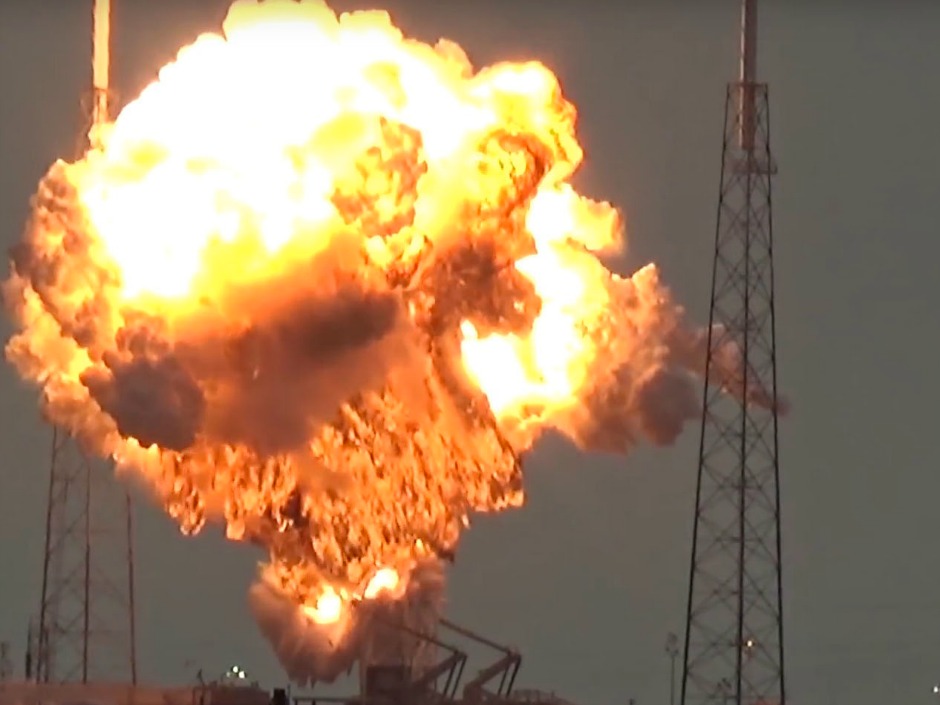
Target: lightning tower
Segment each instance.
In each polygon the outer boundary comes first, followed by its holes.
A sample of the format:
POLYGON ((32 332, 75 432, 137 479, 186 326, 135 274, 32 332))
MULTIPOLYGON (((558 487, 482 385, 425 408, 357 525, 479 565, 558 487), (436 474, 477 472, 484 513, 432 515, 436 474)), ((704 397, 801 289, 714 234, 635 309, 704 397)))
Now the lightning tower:
MULTIPOLYGON (((86 682, 101 681, 136 683, 133 550, 131 496, 113 478, 113 467, 94 463, 77 441, 59 428, 53 429, 39 625, 35 638, 35 674, 27 674, 43 682, 86 682)), ((93 19, 93 89, 88 147, 100 144, 102 130, 109 120, 109 74, 110 0, 95 0, 93 19)))
POLYGON ((709 334, 681 693, 682 705, 785 705, 783 645, 779 484, 771 192, 771 176, 777 171, 771 157, 768 86, 757 81, 757 0, 743 0, 739 80, 727 86, 721 177, 714 255, 709 334), (723 395, 717 371, 731 341, 740 352, 741 364, 733 395, 723 395))

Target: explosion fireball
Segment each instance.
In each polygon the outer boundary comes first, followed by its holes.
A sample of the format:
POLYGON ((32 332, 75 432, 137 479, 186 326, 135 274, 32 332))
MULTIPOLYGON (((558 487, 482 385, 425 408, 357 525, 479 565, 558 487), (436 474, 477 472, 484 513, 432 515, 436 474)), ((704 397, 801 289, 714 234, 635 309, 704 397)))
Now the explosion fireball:
MULTIPOLYGON (((670 444, 698 410, 695 376, 702 374, 707 333, 687 327, 652 264, 625 278, 609 272, 599 258, 622 248, 622 218, 612 205, 581 197, 568 182, 584 157, 575 135, 575 112, 552 73, 540 63, 506 63, 475 70, 459 46, 443 39, 433 46, 405 38, 383 11, 337 15, 320 1, 239 0, 230 8, 221 33, 200 36, 121 112, 80 160, 55 163, 39 185, 26 235, 15 250, 4 297, 19 327, 6 352, 22 376, 41 387, 44 414, 91 450, 146 481, 185 534, 197 533, 206 522, 224 523, 228 538, 260 545, 268 556, 249 598, 260 625, 294 680, 331 679, 360 657, 372 610, 383 604, 436 606, 442 583, 434 567, 452 552, 471 515, 523 504, 521 457, 546 430, 560 432, 584 449, 626 452, 638 441, 670 444)), ((727 344, 719 366, 727 391, 735 394, 740 355, 727 344)), ((750 390, 753 403, 770 403, 760 390, 750 390)))

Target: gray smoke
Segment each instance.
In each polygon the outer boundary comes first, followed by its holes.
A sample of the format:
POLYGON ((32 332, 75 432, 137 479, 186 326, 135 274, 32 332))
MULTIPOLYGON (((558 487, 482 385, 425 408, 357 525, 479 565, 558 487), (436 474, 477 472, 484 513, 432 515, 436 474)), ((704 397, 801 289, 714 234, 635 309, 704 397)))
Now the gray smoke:
MULTIPOLYGON (((608 315, 602 318, 590 332, 592 340, 603 341, 586 377, 591 380, 580 405, 561 420, 557 427, 583 449, 625 454, 643 440, 658 446, 668 446, 675 442, 687 423, 701 416, 701 391, 709 345, 708 329, 689 326, 683 308, 675 303, 669 291, 660 281, 658 269, 651 264, 628 278, 612 277, 598 262, 596 276, 606 283, 611 302, 608 315)), ((786 402, 775 398, 753 371, 749 373, 747 393, 744 389, 743 358, 736 340, 717 325, 711 334, 712 365, 709 371, 709 382, 740 402, 767 409, 775 406, 785 412, 786 402)))
POLYGON ((415 636, 414 632, 433 636, 437 621, 443 610, 444 576, 441 563, 427 560, 414 570, 405 593, 396 599, 380 596, 373 600, 355 603, 349 606, 341 621, 334 624, 317 624, 272 584, 261 578, 252 586, 248 595, 249 607, 264 636, 272 647, 292 682, 300 686, 311 686, 318 682, 331 682, 351 669, 356 663, 381 664, 397 664, 403 661, 419 666, 430 656, 427 642, 415 636), (407 629, 398 629, 403 624, 407 629))
POLYGON ((135 438, 145 447, 155 444, 169 450, 184 450, 193 444, 205 410, 205 400, 199 386, 177 358, 170 355, 151 358, 123 358, 117 353, 108 352, 103 356, 104 368, 94 368, 82 375, 82 381, 102 410, 112 418, 122 436, 135 438))

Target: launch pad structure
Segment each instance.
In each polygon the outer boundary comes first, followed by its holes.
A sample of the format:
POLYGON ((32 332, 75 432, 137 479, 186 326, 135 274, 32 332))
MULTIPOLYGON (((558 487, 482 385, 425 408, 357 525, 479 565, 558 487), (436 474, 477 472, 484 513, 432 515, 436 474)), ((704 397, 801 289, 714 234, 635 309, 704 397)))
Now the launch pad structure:
POLYGON ((415 666, 404 653, 398 662, 388 661, 362 664, 360 668, 360 694, 350 697, 312 695, 288 697, 286 691, 276 690, 271 705, 419 705, 427 703, 459 703, 466 705, 492 704, 567 705, 564 701, 551 694, 532 690, 518 691, 513 688, 522 662, 521 654, 517 650, 497 643, 441 617, 437 622, 437 635, 421 633, 402 624, 388 625, 410 635, 432 647, 437 656, 436 661, 415 666), (468 659, 466 651, 451 643, 452 639, 445 642, 441 632, 464 639, 498 654, 497 658, 460 686, 468 659))
POLYGON ((129 683, 96 683, 0 682, 0 705, 42 705, 49 702, 80 702, 98 705, 483 705, 572 705, 554 694, 536 690, 514 690, 514 684, 523 659, 517 650, 499 644, 444 618, 439 618, 434 634, 423 633, 404 624, 390 622, 386 626, 422 643, 421 647, 394 660, 385 657, 374 662, 360 662, 360 692, 348 696, 293 695, 287 689, 277 688, 272 693, 253 684, 235 684, 217 681, 186 687, 147 687, 129 683), (455 637, 495 652, 496 657, 470 679, 462 681, 468 658, 467 650, 454 644, 455 637), (421 658, 411 658, 420 650, 421 658), (435 658, 426 658, 429 650, 435 658))
MULTIPOLYGON (((38 624, 30 623, 26 665, 27 678, 43 683, 87 683, 99 680, 137 682, 134 588, 134 562, 132 505, 129 492, 113 480, 113 464, 96 462, 79 441, 61 428, 53 428, 52 435, 41 594, 38 624)), ((92 23, 92 101, 87 139, 91 147, 100 139, 100 130, 109 121, 110 21, 110 0, 94 0, 92 23)))
POLYGON ((715 240, 703 408, 681 689, 681 705, 785 705, 781 557, 780 476, 778 458, 778 416, 771 182, 777 168, 771 155, 768 85, 757 81, 757 0, 742 0, 740 77, 727 86, 721 175, 715 240), (729 396, 716 375, 722 352, 730 342, 739 350, 741 371, 729 396))

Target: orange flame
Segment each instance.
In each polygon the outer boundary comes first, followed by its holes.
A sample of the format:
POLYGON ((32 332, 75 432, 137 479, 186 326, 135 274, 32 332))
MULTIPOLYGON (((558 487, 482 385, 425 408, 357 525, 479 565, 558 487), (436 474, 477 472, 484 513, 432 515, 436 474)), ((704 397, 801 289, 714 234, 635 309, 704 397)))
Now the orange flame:
MULTIPOLYGON (((525 414, 525 407, 537 404, 544 414, 576 404, 593 346, 577 328, 606 305, 603 285, 576 266, 584 246, 599 250, 618 246, 619 222, 613 207, 584 200, 562 180, 573 172, 582 155, 573 134, 574 110, 561 97, 557 79, 541 64, 502 64, 474 74, 463 51, 446 41, 433 48, 404 40, 383 12, 359 13, 338 18, 321 2, 234 3, 224 24, 224 36, 204 35, 161 70, 159 79, 124 109, 105 136, 103 147, 76 164, 63 166, 63 178, 73 186, 90 234, 89 259, 111 275, 106 314, 96 324, 117 333, 136 315, 156 318, 176 343, 197 338, 201 328, 235 328, 254 318, 255 311, 239 311, 230 293, 287 277, 298 264, 331 253, 353 210, 366 198, 378 222, 394 221, 413 207, 412 224, 386 235, 362 230, 370 262, 388 270, 408 259, 407 243, 420 233, 431 241, 410 257, 423 256, 427 248, 452 246, 454 220, 470 202, 497 208, 520 187, 511 179, 532 168, 523 149, 480 148, 497 133, 532 137, 549 165, 523 209, 535 252, 516 258, 512 267, 531 282, 542 307, 527 331, 480 334, 472 319, 462 319, 460 352, 467 370, 499 418, 525 414), (410 176, 394 172, 396 158, 420 180, 413 195, 395 189, 410 176), (298 90, 298 73, 289 67, 330 66, 307 80, 306 90, 298 90), (391 164, 375 171, 361 158, 383 160, 386 150, 391 164)), ((205 451, 179 453, 113 430, 103 444, 121 462, 140 469, 156 484, 185 529, 196 529, 220 501, 231 538, 245 538, 252 506, 281 506, 296 488, 294 459, 283 460, 279 480, 253 476, 262 486, 253 490, 230 475, 223 475, 204 435, 193 442, 205 451)), ((354 582, 342 590, 328 581, 303 602, 305 612, 318 623, 337 620, 344 600, 374 597, 398 584, 397 569, 384 568, 361 590, 354 577, 368 569, 368 561, 350 574, 354 582)), ((98 352, 75 346, 60 359, 43 359, 43 377, 66 397, 91 403, 83 378, 101 365, 98 352)), ((32 325, 13 346, 49 349, 46 328, 32 325)), ((234 464, 248 460, 244 447, 218 448, 234 464)), ((408 545, 405 555, 425 552, 420 541, 408 545)), ((41 320, 40 301, 29 301, 28 310, 41 320)), ((65 233, 44 232, 49 246, 65 233)), ((91 294, 76 285, 75 299, 91 294)))
POLYGON ((689 415, 686 401, 646 408, 648 389, 667 389, 660 372, 692 349, 678 335, 678 315, 651 266, 625 280, 607 271, 597 257, 621 249, 622 219, 614 206, 582 197, 567 183, 583 156, 574 132, 575 112, 552 73, 540 63, 500 64, 476 72, 460 47, 443 39, 433 47, 404 38, 384 11, 336 15, 321 1, 240 0, 231 7, 221 35, 205 34, 188 47, 101 133, 102 143, 77 162, 55 164, 40 187, 35 214, 5 289, 20 329, 6 351, 23 376, 41 385, 49 417, 148 481, 185 532, 197 532, 206 520, 224 521, 229 538, 263 544, 271 557, 262 575, 316 625, 338 624, 352 602, 400 596, 416 563, 451 552, 471 513, 521 505, 520 456, 546 427, 555 427, 583 444, 603 426, 652 436, 653 414, 689 415))

